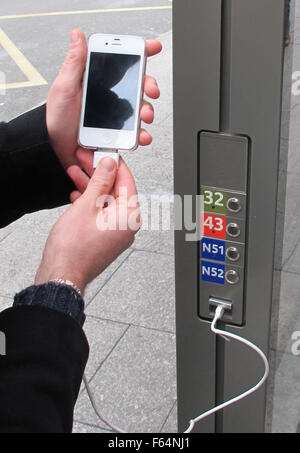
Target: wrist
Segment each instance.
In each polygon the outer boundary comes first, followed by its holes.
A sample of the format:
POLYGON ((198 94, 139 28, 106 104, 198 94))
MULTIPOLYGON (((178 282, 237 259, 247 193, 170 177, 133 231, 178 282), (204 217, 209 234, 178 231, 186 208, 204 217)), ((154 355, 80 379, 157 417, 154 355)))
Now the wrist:
POLYGON ((78 147, 77 136, 76 132, 69 133, 64 126, 62 129, 61 122, 57 122, 57 114, 49 113, 48 101, 47 103, 46 108, 46 124, 49 141, 53 149, 63 168, 67 170, 70 166, 78 164, 78 161, 75 155, 75 153, 78 147))
POLYGON ((65 286, 70 287, 73 289, 82 297, 83 295, 82 291, 71 281, 69 280, 65 280, 61 278, 56 278, 54 279, 49 281, 49 283, 54 283, 58 285, 62 285, 65 286))

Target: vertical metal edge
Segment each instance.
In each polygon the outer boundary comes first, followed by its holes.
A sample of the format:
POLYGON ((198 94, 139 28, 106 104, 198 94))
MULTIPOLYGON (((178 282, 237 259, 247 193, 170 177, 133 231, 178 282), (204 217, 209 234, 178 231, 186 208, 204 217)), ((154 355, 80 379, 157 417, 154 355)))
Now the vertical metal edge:
MULTIPOLYGON (((229 58, 230 68, 230 103, 224 123, 228 126, 228 132, 248 135, 251 140, 251 156, 249 180, 250 186, 248 197, 248 234, 246 288, 245 298, 246 306, 245 326, 241 328, 227 326, 228 330, 250 339, 267 352, 269 345, 273 274, 277 195, 277 183, 279 159, 282 80, 283 74, 283 52, 284 0, 250 0, 225 0, 231 2, 231 26, 229 31, 231 46, 229 58)), ((249 351, 242 345, 232 342, 225 346, 224 401, 252 386, 259 380, 263 372, 260 361, 253 352, 249 351)), ((223 432, 263 432, 265 421, 266 389, 265 387, 254 395, 225 410, 223 415, 223 432)))
MULTIPOLYGON (((174 191, 180 196, 197 194, 198 184, 198 134, 200 130, 219 130, 220 110, 221 26, 221 0, 173 0, 174 85, 174 191)), ((185 231, 175 231, 176 314, 177 350, 178 418, 179 432, 183 431, 187 428, 189 420, 215 405, 216 339, 210 332, 210 323, 198 319, 198 300, 199 262, 197 242, 185 242, 185 231)), ((215 417, 213 416, 196 425, 194 432, 215 432, 215 417)))

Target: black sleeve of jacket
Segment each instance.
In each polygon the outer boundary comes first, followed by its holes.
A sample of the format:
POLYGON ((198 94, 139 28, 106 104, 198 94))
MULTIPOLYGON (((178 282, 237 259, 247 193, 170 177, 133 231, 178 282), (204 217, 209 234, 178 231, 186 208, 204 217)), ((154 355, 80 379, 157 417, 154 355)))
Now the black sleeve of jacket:
POLYGON ((0 220, 0 229, 25 214, 44 209, 49 209, 69 203, 69 196, 74 189, 74 185, 63 168, 50 144, 46 124, 46 106, 43 105, 14 119, 8 123, 0 123, 0 187, 2 202, 0 220))
POLYGON ((6 356, 0 357, 0 433, 68 433, 72 432, 73 413, 89 351, 87 340, 80 325, 68 315, 55 310, 37 306, 17 306, 0 313, 0 331, 6 335, 6 356))

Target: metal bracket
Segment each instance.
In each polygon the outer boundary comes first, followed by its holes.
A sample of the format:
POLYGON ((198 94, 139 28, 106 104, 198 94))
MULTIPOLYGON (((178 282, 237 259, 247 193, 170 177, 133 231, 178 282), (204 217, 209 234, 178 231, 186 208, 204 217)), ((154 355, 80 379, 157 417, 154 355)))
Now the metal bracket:
POLYGON ((223 310, 230 311, 231 313, 232 309, 232 305, 233 306, 232 302, 230 302, 225 300, 212 297, 210 297, 209 300, 209 305, 214 307, 223 306, 221 307, 225 309, 223 310))

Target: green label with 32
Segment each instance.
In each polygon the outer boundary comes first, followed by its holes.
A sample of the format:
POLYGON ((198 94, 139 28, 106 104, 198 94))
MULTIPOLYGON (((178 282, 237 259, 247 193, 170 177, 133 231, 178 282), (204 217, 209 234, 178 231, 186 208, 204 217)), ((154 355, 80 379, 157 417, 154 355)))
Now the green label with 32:
POLYGON ((215 190, 206 188, 202 188, 201 191, 201 195, 203 195, 204 199, 204 210, 205 212, 209 212, 221 214, 226 214, 227 209, 226 206, 227 197, 226 193, 218 190, 215 190))

